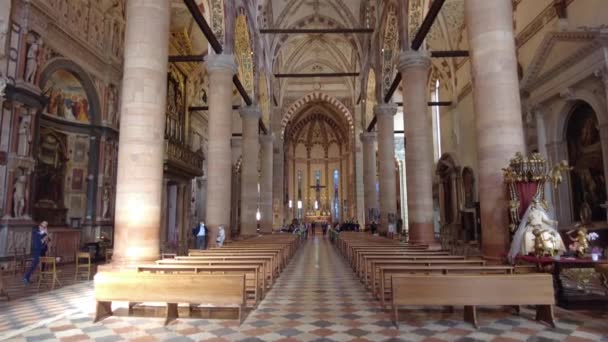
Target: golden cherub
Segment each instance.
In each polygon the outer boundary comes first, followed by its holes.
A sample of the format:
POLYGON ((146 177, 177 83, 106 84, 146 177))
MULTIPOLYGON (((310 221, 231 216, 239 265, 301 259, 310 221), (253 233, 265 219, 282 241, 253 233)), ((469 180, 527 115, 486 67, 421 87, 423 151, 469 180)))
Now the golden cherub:
POLYGON ((569 166, 567 160, 563 160, 554 166, 550 172, 549 178, 553 184, 554 188, 558 188, 557 187, 563 180, 562 172, 564 172, 572 170, 572 167, 569 166))

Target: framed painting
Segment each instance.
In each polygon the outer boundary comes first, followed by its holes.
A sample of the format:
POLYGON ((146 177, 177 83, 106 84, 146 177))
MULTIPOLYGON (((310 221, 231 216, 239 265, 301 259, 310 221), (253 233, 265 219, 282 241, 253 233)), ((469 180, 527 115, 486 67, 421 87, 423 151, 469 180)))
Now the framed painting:
POLYGON ((83 189, 84 179, 84 171, 85 170, 76 168, 72 170, 72 190, 81 190, 83 189))

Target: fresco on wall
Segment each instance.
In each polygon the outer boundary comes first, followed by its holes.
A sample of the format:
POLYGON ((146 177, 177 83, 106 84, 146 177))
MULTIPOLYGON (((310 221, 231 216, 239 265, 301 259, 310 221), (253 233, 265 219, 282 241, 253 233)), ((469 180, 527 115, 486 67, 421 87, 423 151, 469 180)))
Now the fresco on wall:
POLYGON ((49 102, 46 109, 46 113, 52 115, 68 120, 84 123, 90 123, 90 110, 89 101, 85 91, 79 80, 75 77, 73 73, 63 69, 59 69, 51 75, 44 86, 44 90, 49 98, 49 102))
POLYGON ((575 108, 568 122, 567 131, 567 137, 569 164, 574 167, 571 173, 571 182, 573 217, 576 222, 580 219, 580 209, 585 201, 588 203, 592 210, 592 219, 595 221, 600 221, 605 219, 605 210, 599 206, 606 201, 606 181, 604 177, 604 173, 602 153, 597 117, 593 109, 588 104, 581 104, 575 108))

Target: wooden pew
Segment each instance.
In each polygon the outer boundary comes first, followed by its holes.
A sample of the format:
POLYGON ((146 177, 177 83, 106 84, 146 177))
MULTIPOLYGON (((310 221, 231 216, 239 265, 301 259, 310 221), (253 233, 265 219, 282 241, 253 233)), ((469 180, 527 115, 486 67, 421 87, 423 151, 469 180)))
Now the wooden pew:
POLYGON ((464 306, 464 320, 478 328, 476 306, 505 306, 536 305, 536 320, 545 322, 555 328, 553 308, 555 301, 552 277, 550 274, 491 275, 451 275, 393 275, 392 280, 393 293, 392 301, 393 320, 398 329, 398 309, 402 306, 464 306))
POLYGON ((245 282, 245 275, 211 275, 189 274, 151 274, 132 272, 100 272, 95 275, 95 288, 96 310, 94 323, 112 314, 111 301, 142 302, 163 302, 168 304, 165 319, 165 325, 178 317, 178 303, 187 303, 192 305, 209 304, 219 307, 234 307, 238 308, 239 325, 243 320, 243 312, 246 303, 245 282))
POLYGON ((282 267, 287 264, 290 258, 289 251, 288 249, 279 247, 267 246, 263 247, 263 246, 244 246, 234 246, 224 247, 216 249, 212 249, 201 252, 202 251, 197 251, 189 252, 188 256, 193 256, 202 255, 206 253, 252 253, 256 252, 261 253, 273 253, 277 255, 281 262, 282 267))
POLYGON ((351 260, 351 266, 356 269, 360 263, 363 256, 374 254, 375 255, 394 255, 398 254, 419 255, 428 255, 443 256, 450 255, 450 253, 445 251, 418 250, 412 250, 408 248, 398 247, 388 249, 387 247, 381 248, 377 248, 359 248, 355 250, 353 256, 353 260, 351 260))
POLYGON ((274 282, 274 278, 266 260, 260 260, 252 259, 244 261, 242 260, 231 260, 215 259, 193 260, 184 260, 167 259, 163 260, 157 260, 156 263, 158 265, 170 265, 197 266, 230 265, 255 265, 260 267, 260 277, 269 280, 265 281, 266 287, 264 292, 271 287, 274 282))
POLYGON ((374 286, 379 279, 378 268, 380 266, 392 266, 396 265, 409 266, 453 266, 458 265, 463 266, 467 265, 472 266, 486 266, 486 261, 478 259, 454 260, 411 260, 395 258, 391 260, 382 259, 384 260, 371 260, 369 268, 365 272, 363 280, 364 284, 368 289, 374 286))
POLYGON ((416 266, 410 265, 406 266, 400 265, 393 265, 389 266, 379 266, 379 286, 372 286, 372 293, 375 297, 380 299, 382 307, 386 309, 386 301, 392 294, 392 288, 390 287, 392 276, 402 274, 444 274, 442 275, 458 273, 459 274, 463 273, 470 274, 513 274, 514 270, 513 266, 481 266, 459 265, 444 265, 426 266, 420 265, 416 266))
POLYGON ((259 251, 244 249, 245 248, 237 250, 209 250, 202 252, 195 252, 191 253, 186 257, 185 256, 175 257, 178 259, 182 259, 192 257, 221 256, 238 256, 242 255, 247 256, 262 256, 260 255, 269 256, 273 256, 272 263, 276 266, 277 274, 281 272, 285 265, 286 261, 283 257, 279 251, 259 251))
POLYGON ((190 256, 186 256, 176 257, 175 260, 180 262, 185 261, 225 261, 229 260, 240 261, 244 263, 250 260, 259 260, 267 262, 266 270, 269 274, 272 279, 279 274, 279 269, 277 259, 275 256, 268 254, 230 254, 224 255, 218 254, 216 255, 190 256))
POLYGON ((355 266, 355 271, 360 278, 364 272, 366 267, 369 267, 370 262, 374 260, 396 260, 400 259, 411 260, 463 260, 467 257, 460 255, 446 255, 424 254, 412 254, 405 252, 407 253, 402 253, 388 254, 378 253, 362 254, 359 262, 355 266))
POLYGON ((256 307, 263 298, 265 289, 266 288, 265 277, 260 276, 260 265, 244 264, 246 265, 206 265, 202 266, 176 265, 160 265, 153 264, 149 265, 141 265, 137 266, 137 272, 159 273, 166 274, 180 274, 184 273, 195 274, 244 274, 246 278, 246 288, 248 293, 252 287, 253 297, 253 303, 252 307, 256 307))

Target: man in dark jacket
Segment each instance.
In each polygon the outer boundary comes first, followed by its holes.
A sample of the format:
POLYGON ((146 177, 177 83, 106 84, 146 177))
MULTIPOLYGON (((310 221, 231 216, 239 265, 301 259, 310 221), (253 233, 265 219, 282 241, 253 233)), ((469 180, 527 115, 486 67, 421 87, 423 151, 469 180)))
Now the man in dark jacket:
POLYGON ((196 240, 196 249, 206 249, 207 228, 206 227, 203 221, 201 221, 198 225, 194 227, 192 231, 194 236, 196 240))
POLYGON ((31 276, 35 270, 39 263, 41 256, 45 256, 48 248, 48 242, 50 241, 47 230, 48 224, 46 221, 42 221, 38 226, 33 228, 32 233, 32 259, 31 266, 25 274, 23 278, 23 283, 29 284, 31 276))

